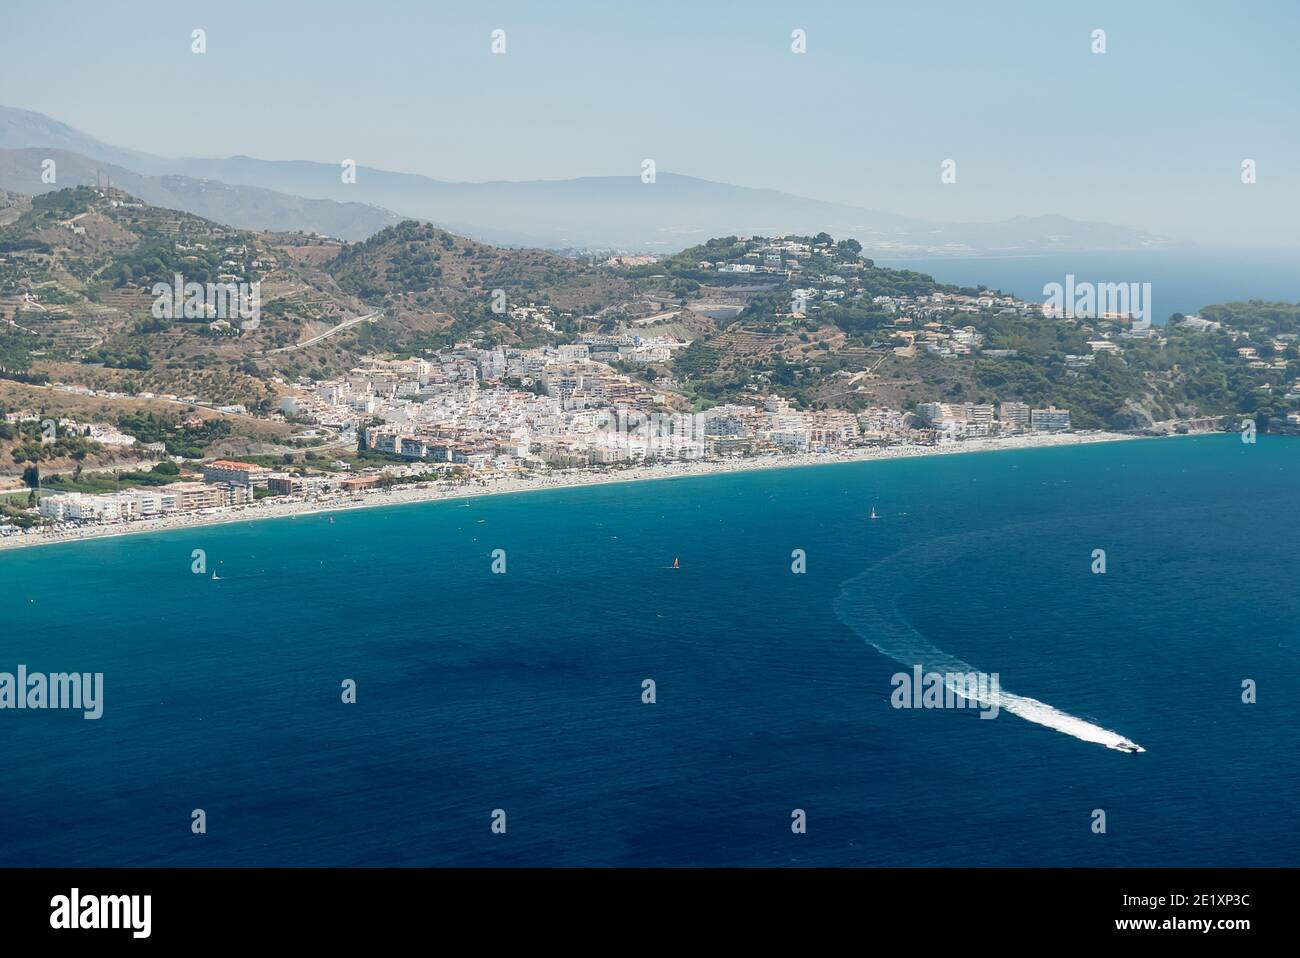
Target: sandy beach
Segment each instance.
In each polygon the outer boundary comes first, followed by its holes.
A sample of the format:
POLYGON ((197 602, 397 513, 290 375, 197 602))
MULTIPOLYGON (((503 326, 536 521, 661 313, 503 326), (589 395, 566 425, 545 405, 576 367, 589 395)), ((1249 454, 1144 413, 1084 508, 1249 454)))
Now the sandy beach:
POLYGON ((599 472, 572 470, 534 478, 483 478, 456 485, 434 481, 363 494, 336 494, 295 501, 272 501, 123 522, 93 525, 47 533, 14 535, 0 538, 0 551, 118 536, 183 529, 210 525, 261 520, 492 495, 750 471, 945 455, 1056 447, 1145 438, 1119 433, 1091 432, 1087 433, 1047 433, 960 441, 941 445, 901 445, 743 459, 666 463, 599 472))

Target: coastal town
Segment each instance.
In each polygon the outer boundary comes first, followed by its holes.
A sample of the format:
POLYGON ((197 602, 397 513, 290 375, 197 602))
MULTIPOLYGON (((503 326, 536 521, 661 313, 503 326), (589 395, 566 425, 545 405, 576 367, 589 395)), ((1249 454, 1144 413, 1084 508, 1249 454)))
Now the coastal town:
POLYGON ((36 478, 25 497, 29 522, 10 522, 0 526, 5 544, 22 544, 154 526, 167 520, 197 522, 394 501, 468 495, 480 490, 511 491, 584 482, 959 450, 969 440, 999 440, 1005 445, 1059 441, 1070 433, 1070 411, 1054 407, 1032 408, 1022 403, 924 402, 912 413, 874 406, 860 410, 801 410, 773 390, 744 403, 723 403, 701 412, 668 412, 668 396, 619 372, 609 361, 644 344, 590 336, 579 342, 533 349, 460 347, 426 358, 368 358, 341 379, 294 384, 272 417, 299 427, 305 455, 251 462, 225 458, 198 461, 166 453, 166 442, 143 443, 111 424, 44 420, 32 412, 7 412, 4 423, 53 444, 60 436, 137 451, 154 463, 148 470, 115 474, 113 491, 63 491, 36 478))
POLYGON ((1039 303, 996 291, 941 285, 925 274, 876 266, 854 239, 799 235, 721 237, 672 255, 621 254, 575 259, 485 246, 408 221, 360 243, 245 233, 137 203, 121 191, 79 189, 30 214, 43 242, 80 244, 96 230, 129 228, 169 252, 156 261, 108 260, 102 272, 116 284, 76 303, 73 277, 45 253, 0 257, 0 330, 10 347, 3 360, 16 387, 0 398, 0 442, 11 474, 0 483, 0 546, 9 547, 147 529, 457 496, 754 468, 956 452, 1223 429, 1226 416, 1200 410, 1260 405, 1280 431, 1300 427, 1300 358, 1290 317, 1236 318, 1219 307, 1151 326, 1149 291, 1117 285, 1077 307, 1072 275, 1060 303, 1039 303), (1208 364, 1226 372, 1215 392, 1187 389, 1185 369, 1208 364), (236 312, 199 300, 228 286, 240 290, 236 312), (497 287, 487 269, 488 258, 515 280, 497 287))

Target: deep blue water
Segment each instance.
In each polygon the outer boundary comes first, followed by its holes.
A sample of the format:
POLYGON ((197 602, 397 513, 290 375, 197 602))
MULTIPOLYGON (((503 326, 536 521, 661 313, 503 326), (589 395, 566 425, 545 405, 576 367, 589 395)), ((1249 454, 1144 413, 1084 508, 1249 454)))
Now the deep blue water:
POLYGON ((498 865, 1294 865, 1300 862, 1298 608, 1300 440, 1214 436, 767 471, 408 506, 250 523, 0 553, 0 669, 104 671, 105 715, 0 710, 0 865, 498 865), (1001 677, 1002 685, 1125 734, 1148 750, 1127 756, 1004 714, 988 722, 970 710, 893 710, 889 677, 899 670, 835 614, 843 583, 866 572, 880 600, 872 615, 909 626, 939 647, 1001 677), (190 573, 193 548, 222 570, 220 582, 190 573), (358 681, 358 704, 340 703, 342 679, 358 681), (207 811, 208 834, 190 834, 193 808, 207 811), (807 810, 808 834, 791 834, 793 808, 807 810), (492 549, 507 550, 507 574, 490 573, 492 549), (807 550, 808 574, 790 573, 794 548, 807 550), (1107 550, 1107 574, 1090 574, 1093 549, 1107 550), (1258 682, 1258 704, 1240 702, 1244 678, 1258 682), (507 811, 507 835, 489 831, 494 808, 507 811), (642 679, 657 681, 657 703, 641 704, 642 679), (1089 829, 1096 808, 1107 812, 1107 834, 1089 829))
POLYGON ((1151 283, 1152 321, 1162 325, 1172 313, 1192 314, 1210 304, 1258 299, 1300 303, 1300 252, 1283 250, 1223 250, 1189 247, 1147 252, 1062 254, 990 257, 952 257, 876 258, 878 265, 922 271, 943 282, 967 286, 984 285, 1012 293, 1027 301, 1042 302, 1045 283, 1064 283, 1067 274, 1074 274, 1077 282, 1108 283, 1151 283))

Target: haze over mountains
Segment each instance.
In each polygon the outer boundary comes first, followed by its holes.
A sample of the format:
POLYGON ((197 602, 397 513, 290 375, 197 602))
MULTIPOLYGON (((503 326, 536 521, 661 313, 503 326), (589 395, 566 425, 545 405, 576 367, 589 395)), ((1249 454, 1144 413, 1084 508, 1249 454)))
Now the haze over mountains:
POLYGON ((152 204, 187 211, 240 228, 317 232, 355 242, 405 217, 415 217, 484 242, 555 249, 594 248, 673 253, 715 235, 827 232, 860 240, 868 254, 982 255, 1163 249, 1172 245, 1169 240, 1122 226, 1074 221, 1061 216, 1013 217, 998 222, 943 224, 768 190, 736 186, 660 171, 654 183, 643 183, 639 175, 584 177, 563 180, 448 182, 358 165, 355 183, 343 183, 339 163, 261 160, 242 155, 218 159, 166 157, 110 145, 40 113, 0 106, 0 188, 31 195, 70 185, 94 184, 96 169, 112 177, 113 183, 152 204), (59 174, 55 185, 41 181, 41 159, 54 158, 59 174))
POLYGON ((214 179, 199 179, 178 175, 145 176, 113 163, 104 163, 78 152, 45 148, 0 149, 0 188, 32 196, 68 185, 93 185, 98 177, 152 205, 189 212, 236 228, 320 233, 352 241, 361 240, 402 219, 389 211, 362 203, 307 199, 256 187, 233 186, 214 179), (56 162, 57 183, 45 184, 41 180, 42 161, 48 158, 56 162))

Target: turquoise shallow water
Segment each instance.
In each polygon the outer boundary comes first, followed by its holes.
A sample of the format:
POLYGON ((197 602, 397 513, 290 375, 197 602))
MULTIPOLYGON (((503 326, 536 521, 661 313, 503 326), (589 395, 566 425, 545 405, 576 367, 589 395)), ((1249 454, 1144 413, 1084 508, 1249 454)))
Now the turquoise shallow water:
POLYGON ((1300 666, 1297 662, 1300 441, 1213 436, 769 471, 506 496, 230 525, 0 554, 0 670, 103 671, 105 717, 85 722, 78 713, 0 711, 0 864, 301 864, 1292 865, 1298 862, 1300 666), (1131 737, 1149 751, 1127 756, 1007 715, 983 722, 973 710, 893 710, 890 677, 902 668, 863 637, 910 634, 1001 678, 1002 686, 1131 737), (222 580, 191 574, 192 549, 203 548, 222 580), (357 680, 358 704, 340 703, 342 679, 357 680), (207 811, 208 834, 190 834, 193 808, 207 811), (1107 574, 1090 574, 1093 549, 1107 550, 1107 574), (793 808, 807 811, 807 835, 790 832, 793 808), (507 574, 492 575, 490 552, 506 549, 507 574), (790 573, 794 548, 807 551, 807 575, 790 573), (1244 678, 1258 682, 1259 702, 1241 704, 1244 678), (491 811, 506 810, 507 834, 491 834, 491 811), (656 681, 657 703, 641 703, 643 679, 656 681), (1107 812, 1107 834, 1090 831, 1096 808, 1107 812))

